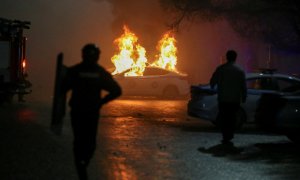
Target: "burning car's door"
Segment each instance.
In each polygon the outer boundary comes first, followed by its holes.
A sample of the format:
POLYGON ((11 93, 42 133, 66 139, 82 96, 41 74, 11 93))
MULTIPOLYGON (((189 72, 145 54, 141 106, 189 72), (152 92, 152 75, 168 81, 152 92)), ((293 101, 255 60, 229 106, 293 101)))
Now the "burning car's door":
POLYGON ((144 72, 144 76, 142 77, 144 82, 143 84, 144 92, 149 95, 153 95, 158 96, 162 95, 164 87, 169 83, 170 79, 168 76, 168 75, 170 72, 166 70, 158 68, 152 67, 147 67, 144 72))
POLYGON ((116 77, 117 82, 119 83, 122 88, 123 94, 123 95, 127 96, 125 95, 135 95, 135 94, 137 90, 137 86, 138 82, 137 77, 132 76, 128 76, 124 77, 123 75, 120 75, 116 77))
POLYGON ((142 83, 140 84, 141 86, 140 88, 144 95, 146 95, 157 96, 161 94, 162 84, 162 80, 161 76, 156 76, 152 75, 154 76, 144 76, 140 77, 142 83))

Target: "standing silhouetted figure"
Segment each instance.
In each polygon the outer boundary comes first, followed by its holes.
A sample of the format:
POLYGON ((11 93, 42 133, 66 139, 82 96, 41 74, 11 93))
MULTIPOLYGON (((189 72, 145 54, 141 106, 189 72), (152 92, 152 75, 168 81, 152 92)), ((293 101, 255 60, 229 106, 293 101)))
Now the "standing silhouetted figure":
POLYGON ((82 62, 69 68, 66 78, 65 87, 66 92, 70 90, 72 91, 71 98, 69 102, 71 110, 71 120, 74 137, 73 148, 74 152, 76 169, 81 180, 87 180, 87 167, 92 157, 96 147, 96 137, 99 118, 99 112, 103 104, 104 104, 120 96, 121 94, 121 88, 113 78, 111 74, 102 67, 97 64, 101 52, 99 48, 93 44, 86 44, 82 50, 82 62), (103 98, 101 95, 101 91, 104 90, 108 92, 103 98))
POLYGON ((217 121, 221 128, 222 136, 223 136, 222 143, 229 143, 233 139, 234 135, 236 120, 236 116, 239 109, 241 103, 246 101, 247 92, 245 76, 244 71, 240 67, 236 65, 235 60, 236 62, 237 53, 233 50, 228 50, 226 56, 227 62, 217 67, 210 80, 210 85, 212 89, 217 84, 218 101, 219 109, 218 117, 217 121))

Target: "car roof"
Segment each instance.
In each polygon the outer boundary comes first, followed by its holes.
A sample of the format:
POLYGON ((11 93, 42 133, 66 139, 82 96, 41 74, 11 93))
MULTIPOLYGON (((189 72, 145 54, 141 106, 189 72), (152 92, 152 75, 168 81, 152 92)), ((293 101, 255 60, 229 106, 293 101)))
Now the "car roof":
POLYGON ((300 82, 300 78, 297 78, 297 77, 285 74, 275 73, 247 73, 246 76, 247 79, 255 78, 260 77, 273 77, 287 79, 295 80, 300 82))
MULTIPOLYGON (((152 66, 147 66, 146 65, 145 70, 150 69, 148 70, 153 69, 157 69, 162 71, 171 72, 169 73, 174 73, 174 71, 172 71, 158 67, 152 66)), ((130 71, 131 69, 132 68, 128 69, 124 71, 121 73, 119 74, 123 74, 130 71)))
MULTIPOLYGON (((169 74, 184 76, 187 76, 187 74, 179 72, 169 70, 158 67, 152 66, 146 66, 145 69, 145 71, 150 70, 157 70, 155 69, 159 70, 164 71, 169 74)), ((125 73, 130 71, 132 69, 128 69, 124 71, 121 73, 115 75, 121 75, 125 74, 125 73)))

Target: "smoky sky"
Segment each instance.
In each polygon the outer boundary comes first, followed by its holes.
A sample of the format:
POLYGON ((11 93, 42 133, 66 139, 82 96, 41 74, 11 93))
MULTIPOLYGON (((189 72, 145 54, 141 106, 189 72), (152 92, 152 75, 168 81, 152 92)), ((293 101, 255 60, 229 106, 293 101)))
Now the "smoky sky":
POLYGON ((26 20, 31 22, 30 29, 24 31, 27 39, 28 79, 33 83, 33 92, 30 96, 42 99, 51 99, 53 92, 54 76, 56 61, 56 55, 60 52, 64 52, 64 61, 67 66, 77 63, 81 60, 80 51, 84 44, 92 42, 99 45, 103 51, 103 58, 101 63, 109 65, 109 56, 106 52, 110 49, 112 43, 111 26, 112 17, 109 3, 105 2, 100 3, 91 1, 67 0, 54 1, 50 0, 24 0, 2 0, 0 8, 0 17, 8 19, 26 20))
MULTIPOLYGON (((149 56, 153 56, 156 52, 156 47, 157 43, 165 32, 166 32, 170 29, 166 25, 167 14, 163 12, 162 8, 160 7, 159 0, 113 0, 105 0, 111 4, 112 9, 113 20, 111 25, 113 34, 117 37, 122 33, 123 29, 122 30, 123 25, 127 25, 131 31, 135 33, 139 39, 138 41, 141 45, 145 47, 149 56)), ((106 1, 102 0, 101 2, 106 1)))
MULTIPOLYGON (((251 50, 248 50, 248 45, 241 39, 237 38, 235 34, 228 24, 223 22, 212 23, 192 24, 185 22, 180 30, 175 32, 175 36, 177 40, 178 52, 178 61, 177 68, 188 73, 192 80, 205 82, 209 77, 215 66, 219 64, 227 49, 229 48, 246 51, 246 52, 241 56, 249 61, 253 58, 251 54, 251 50)), ((111 6, 112 16, 112 22, 111 26, 113 35, 117 38, 122 32, 122 26, 125 24, 138 36, 140 44, 146 48, 147 52, 148 60, 152 60, 157 52, 156 46, 163 34, 171 29, 167 26, 172 18, 171 15, 164 12, 158 1, 160 0, 93 0, 97 2, 109 2, 111 6)), ((242 62, 246 66, 248 62, 242 62)))
POLYGON ((0 8, 0 17, 8 19, 26 20, 31 22, 30 29, 24 31, 27 38, 28 79, 33 83, 33 92, 31 96, 36 96, 41 99, 52 99, 56 58, 59 52, 64 52, 64 62, 68 67, 81 61, 80 52, 84 44, 89 43, 95 43, 100 46, 102 53, 101 58, 99 63, 107 68, 114 67, 110 59, 116 50, 113 41, 122 34, 122 30, 123 25, 127 25, 139 38, 139 43, 145 47, 149 54, 154 54, 156 50, 156 45, 163 33, 167 31, 164 20, 158 1, 136 0, 64 0, 57 1, 47 0, 39 0, 2 0, 0 8))

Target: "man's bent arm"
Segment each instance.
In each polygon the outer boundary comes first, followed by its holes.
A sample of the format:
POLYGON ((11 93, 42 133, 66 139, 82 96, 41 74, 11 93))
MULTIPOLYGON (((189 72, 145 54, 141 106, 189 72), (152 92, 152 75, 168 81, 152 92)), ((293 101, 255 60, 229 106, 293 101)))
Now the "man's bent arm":
POLYGON ((110 85, 106 87, 105 90, 109 92, 108 93, 102 100, 101 98, 101 104, 105 104, 112 100, 116 99, 117 97, 121 96, 122 92, 121 88, 115 80, 111 80, 109 84, 110 85))

